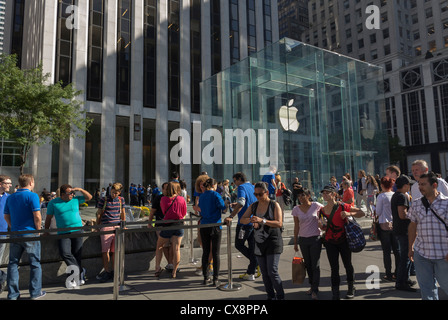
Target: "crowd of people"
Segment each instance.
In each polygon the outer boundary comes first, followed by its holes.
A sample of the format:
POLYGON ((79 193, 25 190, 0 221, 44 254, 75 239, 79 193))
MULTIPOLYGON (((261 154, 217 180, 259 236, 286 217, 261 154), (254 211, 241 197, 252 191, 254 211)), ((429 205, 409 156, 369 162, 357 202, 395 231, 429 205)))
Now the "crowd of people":
MULTIPOLYGON (((364 170, 359 170, 357 179, 352 179, 348 173, 343 176, 340 184, 333 176, 317 198, 295 178, 289 190, 274 167, 257 183, 250 182, 242 171, 235 173, 231 180, 217 181, 204 172, 196 178, 193 197, 194 211, 200 218, 198 223, 211 226, 198 228, 198 240, 202 248, 201 266, 197 271, 203 278, 203 285, 219 286, 220 252, 223 225, 236 219, 235 247, 248 261, 247 270, 239 277, 250 282, 261 276, 268 299, 281 300, 285 298, 282 281, 278 269, 283 247, 282 233, 286 208, 291 204, 294 223, 294 250, 302 252, 310 287, 308 293, 312 299, 319 300, 320 270, 320 257, 324 246, 331 269, 331 287, 333 299, 339 301, 341 284, 339 256, 345 269, 347 285, 346 299, 354 299, 356 292, 352 255, 344 225, 353 217, 358 218, 367 215, 373 219, 382 248, 385 273, 381 280, 395 282, 396 290, 415 291, 415 283, 409 276, 415 271, 422 299, 438 299, 438 285, 448 293, 448 183, 430 171, 425 161, 417 160, 412 165, 412 177, 402 174, 398 166, 389 166, 383 177, 366 174, 364 170), (360 209, 364 204, 366 212, 360 209)), ((19 184, 14 193, 9 194, 12 184, 10 176, 0 175, 0 232, 12 232, 11 238, 37 236, 22 231, 49 229, 54 217, 59 234, 76 234, 83 225, 79 212, 79 205, 94 198, 97 211, 96 224, 100 226, 103 269, 96 279, 103 282, 113 279, 115 235, 112 231, 125 219, 125 200, 122 196, 123 184, 112 182, 103 195, 93 197, 88 191, 65 184, 58 189, 58 195, 43 191, 41 200, 34 191, 34 176, 25 174, 19 177, 19 184), (46 217, 43 225, 40 210, 46 207, 46 217)), ((155 226, 171 227, 158 229, 154 272, 157 277, 166 270, 173 279, 177 277, 180 261, 180 249, 184 231, 182 224, 187 212, 188 198, 185 185, 175 171, 168 182, 163 183, 160 190, 155 186, 151 190, 132 184, 130 190, 130 205, 150 205, 149 228, 154 228, 153 219, 158 221, 155 226), (143 203, 139 203, 140 188, 144 189, 143 203), (161 266, 163 257, 168 261, 165 269, 161 266)), ((14 300, 20 297, 18 264, 24 251, 30 258, 30 299, 38 299, 45 295, 42 287, 41 252, 40 241, 11 242, 7 272, 0 271, 0 290, 8 289, 8 299, 14 300)), ((76 277, 68 277, 66 283, 67 288, 76 288, 84 284, 86 270, 82 266, 82 235, 58 239, 59 252, 66 265, 77 270, 76 277)), ((0 243, 0 262, 6 244, 0 243)))

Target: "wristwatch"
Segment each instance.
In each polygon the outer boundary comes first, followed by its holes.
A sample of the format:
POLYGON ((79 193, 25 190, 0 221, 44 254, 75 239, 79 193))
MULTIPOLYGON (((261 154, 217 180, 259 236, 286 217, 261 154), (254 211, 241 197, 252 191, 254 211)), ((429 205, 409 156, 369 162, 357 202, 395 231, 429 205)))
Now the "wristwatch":
POLYGON ((262 224, 265 225, 267 221, 265 217, 264 219, 263 217, 262 224))

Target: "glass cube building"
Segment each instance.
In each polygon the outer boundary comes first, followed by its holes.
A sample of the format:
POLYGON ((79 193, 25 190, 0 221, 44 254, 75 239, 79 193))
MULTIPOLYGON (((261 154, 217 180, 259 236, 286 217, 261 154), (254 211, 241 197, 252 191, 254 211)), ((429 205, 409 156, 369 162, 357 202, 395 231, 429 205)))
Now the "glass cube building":
POLYGON ((299 177, 303 185, 316 192, 329 183, 330 176, 335 176, 339 183, 345 173, 350 173, 353 179, 357 179, 357 172, 362 169, 368 174, 383 174, 389 163, 388 138, 384 113, 385 105, 381 85, 384 81, 382 68, 351 58, 290 39, 285 38, 201 82, 201 121, 193 125, 197 136, 200 131, 201 151, 193 146, 194 157, 201 156, 202 170, 217 180, 232 179, 233 173, 243 171, 251 182, 261 181, 262 176, 273 165, 289 188, 294 177, 299 177))

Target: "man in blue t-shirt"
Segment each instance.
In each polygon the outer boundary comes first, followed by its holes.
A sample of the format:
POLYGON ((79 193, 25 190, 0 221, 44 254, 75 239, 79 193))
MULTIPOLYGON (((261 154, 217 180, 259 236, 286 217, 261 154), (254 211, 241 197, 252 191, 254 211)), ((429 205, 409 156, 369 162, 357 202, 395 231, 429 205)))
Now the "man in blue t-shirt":
POLYGON ((131 183, 131 185, 129 189, 130 199, 130 205, 133 206, 138 206, 138 190, 135 184, 131 183))
MULTIPOLYGON (((72 185, 65 184, 60 187, 60 197, 54 199, 49 202, 47 208, 47 213, 45 224, 45 229, 49 229, 53 215, 56 220, 56 225, 58 229, 79 227, 83 226, 79 210, 79 205, 92 199, 92 195, 84 189, 78 188, 72 188, 72 185), (75 196, 77 191, 81 192, 82 196, 75 196)), ((65 284, 68 289, 74 289, 85 283, 85 271, 81 265, 83 237, 74 237, 72 238, 64 238, 58 239, 59 252, 67 266, 67 273, 75 272, 80 277, 66 282, 65 284), (76 268, 76 270, 71 269, 76 268)), ((63 234, 77 232, 81 230, 58 231, 58 234, 63 234)))
MULTIPOLYGON (((10 177, 5 175, 0 175, 0 232, 8 232, 8 225, 4 218, 4 209, 7 199, 9 195, 8 193, 12 184, 10 177)), ((0 270, 0 295, 4 291, 6 284, 7 277, 6 272, 0 270)), ((4 252, 6 247, 6 243, 0 243, 0 264, 2 263, 4 252)), ((6 238, 6 235, 0 235, 0 238, 6 238)))
MULTIPOLYGON (((33 231, 41 229, 41 217, 39 196, 31 191, 34 189, 34 177, 29 174, 24 174, 19 177, 19 188, 16 192, 9 196, 5 204, 4 217, 12 232, 21 231, 33 231)), ((41 241, 26 241, 24 242, 14 242, 10 243, 10 250, 7 279, 8 277, 8 300, 16 300, 20 296, 19 285, 19 276, 18 265, 24 251, 27 252, 30 263, 30 281, 29 290, 32 301, 42 297, 46 294, 42 289, 42 271, 40 262, 41 254, 41 241)), ((28 234, 20 234, 11 237, 35 237, 39 234, 32 233, 28 234)))
POLYGON ((234 216, 238 215, 238 223, 236 229, 235 242, 235 246, 245 257, 249 259, 249 264, 246 273, 240 276, 241 279, 249 280, 253 281, 257 277, 261 275, 258 269, 259 269, 254 251, 255 247, 254 229, 251 223, 244 225, 240 223, 240 220, 249 206, 253 203, 257 201, 256 197, 254 195, 254 187, 247 179, 246 174, 239 172, 233 175, 233 181, 238 188, 237 191, 237 202, 230 205, 233 209, 232 213, 225 220, 226 223, 232 220, 234 216), (244 245, 247 241, 248 246, 244 245), (257 269, 257 275, 254 274, 257 269))
POLYGON ((266 182, 268 185, 269 194, 269 198, 272 200, 276 200, 276 196, 275 194, 276 190, 275 175, 276 171, 276 167, 275 166, 271 166, 269 171, 265 174, 264 175, 262 179, 262 182, 266 182))

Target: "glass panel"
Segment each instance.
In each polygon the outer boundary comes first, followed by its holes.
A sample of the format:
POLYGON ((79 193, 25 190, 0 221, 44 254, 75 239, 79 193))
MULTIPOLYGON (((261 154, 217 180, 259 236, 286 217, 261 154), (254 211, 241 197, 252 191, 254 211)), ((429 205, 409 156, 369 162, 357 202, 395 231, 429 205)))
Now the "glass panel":
POLYGON ((209 78, 201 83, 201 95, 202 169, 217 180, 230 179, 235 172, 243 171, 251 182, 258 182, 271 165, 275 165, 285 184, 290 185, 295 177, 299 177, 303 184, 317 193, 323 186, 328 184, 331 176, 336 176, 339 181, 346 172, 356 178, 358 170, 362 169, 371 174, 382 174, 389 163, 386 117, 380 117, 385 108, 384 97, 377 89, 377 83, 383 80, 382 68, 311 46, 291 39, 285 38, 271 45, 209 78))

